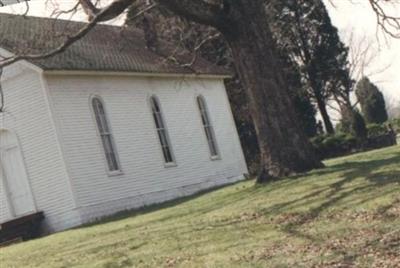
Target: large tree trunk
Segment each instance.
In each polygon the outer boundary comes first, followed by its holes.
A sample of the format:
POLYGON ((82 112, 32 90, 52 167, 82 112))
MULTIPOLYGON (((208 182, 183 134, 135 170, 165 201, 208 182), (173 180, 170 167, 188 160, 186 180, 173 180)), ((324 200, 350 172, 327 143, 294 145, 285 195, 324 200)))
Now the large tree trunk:
POLYGON ((261 170, 257 182, 267 181, 271 178, 281 177, 306 171, 323 166, 313 149, 305 134, 301 128, 291 100, 288 87, 285 82, 279 61, 276 46, 269 28, 265 6, 266 0, 228 0, 218 1, 218 5, 213 1, 193 0, 157 0, 175 13, 184 17, 189 20, 215 27, 222 33, 230 46, 238 73, 247 92, 261 152, 261 170))
POLYGON ((263 0, 237 0, 232 2, 231 6, 234 16, 234 25, 229 25, 225 28, 220 29, 226 38, 232 52, 237 70, 247 91, 258 138, 261 155, 261 171, 257 181, 263 182, 273 177, 280 177, 302 172, 323 166, 311 146, 305 134, 301 128, 292 104, 288 88, 284 80, 276 51, 275 43, 267 23, 263 0))
POLYGON ((321 86, 319 82, 318 84, 318 79, 316 75, 315 66, 312 64, 310 64, 311 60, 308 51, 306 51, 306 56, 308 64, 308 68, 307 73, 309 78, 311 90, 312 90, 313 96, 315 98, 318 108, 323 120, 326 131, 329 134, 333 134, 335 133, 333 125, 330 119, 330 117, 327 111, 326 105, 326 101, 322 93, 321 86))
POLYGON ((319 92, 314 92, 315 94, 316 99, 318 108, 324 123, 325 127, 326 130, 328 134, 333 134, 335 133, 334 128, 329 116, 328 112, 327 112, 325 100, 317 93, 319 92))

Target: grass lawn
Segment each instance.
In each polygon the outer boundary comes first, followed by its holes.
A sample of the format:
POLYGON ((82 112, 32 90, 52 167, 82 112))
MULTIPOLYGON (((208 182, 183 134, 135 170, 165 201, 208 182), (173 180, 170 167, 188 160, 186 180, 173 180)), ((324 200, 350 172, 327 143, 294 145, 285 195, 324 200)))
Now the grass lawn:
POLYGON ((253 181, 243 182, 211 192, 120 217, 100 224, 60 233, 32 241, 18 244, 0 249, 0 267, 102 267, 106 268, 121 267, 400 267, 400 146, 327 161, 327 168, 311 172, 303 176, 289 178, 257 187, 253 181))

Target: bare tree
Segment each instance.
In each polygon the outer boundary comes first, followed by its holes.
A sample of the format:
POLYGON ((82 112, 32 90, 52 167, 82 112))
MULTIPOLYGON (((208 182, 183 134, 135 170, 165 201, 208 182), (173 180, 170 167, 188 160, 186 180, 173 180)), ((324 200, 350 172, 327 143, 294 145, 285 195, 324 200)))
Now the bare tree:
MULTIPOLYGON (((398 0, 368 0, 369 5, 371 9, 374 13, 376 17, 377 29, 380 29, 384 34, 389 36, 393 38, 400 38, 400 16, 397 14, 392 14, 391 11, 400 5, 398 0)), ((331 5, 335 7, 340 0, 328 0, 331 5)), ((353 0, 347 0, 351 2, 353 0)))
POLYGON ((381 74, 391 67, 391 62, 383 64, 379 62, 381 60, 380 55, 380 48, 376 46, 372 40, 366 36, 357 36, 352 29, 346 37, 346 43, 349 47, 349 68, 351 77, 356 81, 359 81, 363 77, 368 77, 372 79, 376 76, 381 74))
POLYGON ((394 15, 390 13, 390 9, 395 9, 399 2, 398 0, 368 0, 373 11, 376 15, 376 19, 378 27, 386 34, 394 38, 400 38, 400 15, 398 14, 394 15))

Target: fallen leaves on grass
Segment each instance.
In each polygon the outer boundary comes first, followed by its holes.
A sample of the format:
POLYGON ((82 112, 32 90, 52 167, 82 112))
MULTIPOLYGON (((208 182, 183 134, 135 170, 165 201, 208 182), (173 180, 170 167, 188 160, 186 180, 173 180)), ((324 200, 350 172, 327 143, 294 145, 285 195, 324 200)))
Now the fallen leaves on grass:
MULTIPOLYGON (((396 230, 382 227, 382 222, 392 222, 400 219, 400 199, 397 199, 389 205, 382 206, 375 210, 342 211, 338 212, 333 211, 320 215, 312 212, 294 213, 287 213, 279 215, 271 222, 284 232, 286 237, 269 246, 256 251, 252 250, 245 254, 232 257, 232 261, 243 263, 271 262, 275 258, 286 261, 288 266, 323 267, 339 267, 343 268, 352 267, 400 268, 400 227, 396 230), (350 222, 348 230, 341 233, 325 233, 324 235, 312 233, 312 228, 317 220, 326 219, 329 224, 336 224, 350 222), (288 241, 295 241, 291 238, 298 238, 300 242, 296 244, 288 241)), ((241 217, 250 221, 261 217, 250 214, 241 217)))

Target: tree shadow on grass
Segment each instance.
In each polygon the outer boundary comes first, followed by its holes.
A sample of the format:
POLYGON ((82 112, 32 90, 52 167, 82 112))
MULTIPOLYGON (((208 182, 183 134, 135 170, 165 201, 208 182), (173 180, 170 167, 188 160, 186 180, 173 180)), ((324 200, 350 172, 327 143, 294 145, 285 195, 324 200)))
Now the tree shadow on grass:
POLYGON ((366 177, 366 179, 377 185, 384 185, 390 183, 395 183, 400 184, 400 171, 381 171, 383 172, 379 172, 371 174, 366 177))
MULTIPOLYGON (((329 166, 325 169, 313 171, 305 176, 296 176, 275 182, 273 186, 270 184, 241 189, 228 193, 205 200, 196 209, 186 208, 178 210, 174 210, 153 219, 139 223, 129 224, 130 228, 134 228, 138 227, 142 224, 150 225, 154 223, 158 224, 172 220, 177 220, 185 218, 189 215, 193 218, 217 210, 222 209, 227 206, 234 206, 245 200, 250 202, 261 194, 267 194, 274 191, 283 191, 293 183, 298 183, 297 179, 302 178, 305 180, 321 180, 325 174, 331 174, 337 172, 341 179, 331 184, 320 186, 317 190, 293 200, 286 202, 276 204, 261 210, 264 215, 269 216, 278 215, 288 208, 307 206, 317 205, 310 209, 307 221, 317 218, 323 212, 347 197, 357 192, 364 191, 371 191, 372 188, 398 182, 400 180, 395 171, 382 172, 374 173, 374 171, 388 165, 395 163, 400 163, 400 154, 390 154, 387 158, 383 159, 358 162, 356 161, 351 161, 329 166), (371 184, 355 187, 350 190, 343 191, 344 186, 351 183, 358 178, 364 178, 370 181, 371 184), (317 201, 322 197, 327 199, 321 203, 317 201)), ((133 217, 150 213, 156 211, 181 205, 189 201, 194 201, 204 195, 223 187, 219 187, 210 190, 204 191, 192 196, 182 198, 164 203, 151 206, 137 210, 122 212, 89 225, 81 226, 80 228, 90 227, 96 225, 113 222, 133 217)), ((103 233, 105 234, 120 231, 116 229, 103 233)), ((303 225, 300 221, 298 226, 303 225)))
MULTIPOLYGON (((370 173, 374 170, 384 166, 396 163, 396 162, 400 164, 400 153, 387 153, 386 158, 375 160, 370 160, 356 161, 352 160, 358 155, 355 155, 352 159, 338 164, 328 165, 324 168, 311 171, 307 173, 291 176, 281 180, 275 181, 273 182, 279 184, 280 186, 285 187, 298 183, 297 179, 308 180, 319 180, 325 176, 346 171, 350 172, 347 177, 351 181, 356 173, 360 173, 360 176, 370 173)), ((370 152, 371 155, 374 152, 370 152)), ((376 179, 379 180, 379 178, 376 179)), ((346 183, 346 181, 343 182, 346 183)))
MULTIPOLYGON (((308 212, 303 214, 293 223, 286 224, 282 229, 286 233, 310 240, 316 241, 316 238, 306 233, 299 230, 304 224, 312 221, 317 218, 325 211, 333 207, 343 200, 356 194, 359 198, 357 203, 360 204, 373 200, 382 196, 382 192, 378 188, 386 186, 390 184, 400 184, 400 170, 380 171, 386 166, 396 164, 400 164, 400 154, 396 154, 391 157, 384 159, 359 162, 354 161, 338 164, 330 167, 331 172, 337 172, 344 171, 341 175, 341 179, 307 195, 291 201, 275 205, 264 211, 264 213, 279 214, 290 206, 292 208, 297 205, 297 207, 308 205, 313 207, 308 212), (312 199, 321 195, 325 192, 327 193, 321 198, 326 199, 320 203, 316 202, 312 199), (367 184, 360 184, 355 182, 356 179, 364 179, 370 182, 367 184), (313 203, 317 203, 315 207, 313 203)), ((395 187, 385 191, 385 195, 399 191, 395 187)), ((316 173, 320 176, 326 171, 317 171, 316 173)), ((355 204, 350 202, 350 205, 355 204)))
MULTIPOLYGON (((313 237, 299 231, 298 228, 302 225, 317 218, 321 213, 334 206, 341 201, 356 194, 358 198, 361 192, 366 192, 364 200, 357 199, 357 201, 363 202, 379 197, 382 192, 378 191, 372 195, 373 189, 377 187, 384 186, 388 184, 396 183, 400 180, 397 176, 395 171, 374 173, 375 170, 400 161, 400 156, 395 156, 384 159, 359 162, 353 161, 331 166, 330 171, 335 170, 337 172, 342 171, 339 180, 333 183, 325 185, 317 190, 293 200, 273 205, 265 209, 261 209, 261 213, 267 216, 273 216, 278 215, 289 208, 307 206, 312 208, 306 214, 297 221, 295 225, 288 225, 283 229, 288 233, 295 234, 311 240, 313 237), (348 184, 359 178, 364 178, 372 183, 352 186, 348 187, 348 184)), ((266 194, 272 191, 284 191, 288 184, 284 183, 278 182, 274 185, 268 184, 245 189, 243 192, 235 192, 224 195, 224 199, 212 199, 200 208, 190 212, 190 217, 194 218, 225 207, 234 205, 246 198, 249 203, 254 198, 259 198, 259 194, 266 194)), ((170 214, 154 220, 154 222, 160 223, 165 221, 172 220, 187 216, 187 212, 179 213, 170 214)), ((233 222, 228 220, 227 222, 222 222, 212 226, 215 228, 222 227, 232 223, 233 222)), ((288 178, 287 181, 291 181, 295 178, 288 178)), ((153 222, 146 222, 147 225, 153 222)), ((193 199, 189 197, 187 201, 193 199)), ((314 177, 314 173, 310 174, 314 177)), ((320 177, 316 179, 324 179, 320 177)))
POLYGON ((279 213, 297 204, 298 206, 309 205, 313 200, 315 198, 326 192, 326 201, 322 203, 319 207, 315 208, 315 212, 321 212, 325 209, 336 204, 337 202, 358 191, 367 190, 379 186, 385 186, 386 184, 395 183, 400 181, 400 172, 392 171, 373 172, 385 166, 397 163, 400 165, 400 154, 385 159, 365 161, 361 162, 351 161, 331 166, 325 169, 314 171, 309 174, 309 178, 302 176, 294 176, 286 179, 286 183, 281 185, 283 192, 288 185, 288 183, 298 183, 298 179, 301 178, 305 180, 321 180, 325 174, 340 173, 337 175, 341 178, 333 183, 321 186, 315 191, 290 201, 276 204, 264 210, 263 213, 268 214, 274 214, 279 213), (344 186, 353 182, 359 178, 364 178, 372 183, 361 187, 356 187, 350 192, 345 192, 338 196, 337 195, 342 191, 344 186))

